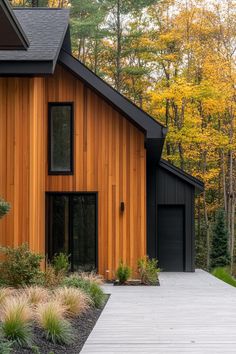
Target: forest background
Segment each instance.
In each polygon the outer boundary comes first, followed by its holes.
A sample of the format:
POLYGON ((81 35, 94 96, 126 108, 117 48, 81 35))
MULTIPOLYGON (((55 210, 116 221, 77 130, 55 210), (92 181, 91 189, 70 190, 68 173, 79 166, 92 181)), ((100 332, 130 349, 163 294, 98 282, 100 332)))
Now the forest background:
POLYGON ((197 266, 206 269, 210 267, 211 248, 216 212, 223 208, 228 234, 228 245, 232 270, 235 258, 236 156, 235 124, 236 108, 236 0, 230 0, 68 0, 11 0, 13 6, 39 6, 71 8, 71 29, 73 54, 98 75, 131 100, 158 120, 168 126, 168 134, 163 156, 172 163, 205 182, 205 192, 196 198, 196 244, 197 266))

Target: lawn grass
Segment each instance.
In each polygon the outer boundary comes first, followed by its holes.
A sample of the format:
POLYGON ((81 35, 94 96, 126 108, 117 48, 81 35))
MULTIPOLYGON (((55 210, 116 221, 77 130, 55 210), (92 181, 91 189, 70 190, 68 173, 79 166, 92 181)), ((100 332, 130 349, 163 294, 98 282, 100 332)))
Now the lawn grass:
POLYGON ((236 279, 232 276, 230 274, 228 269, 223 267, 217 267, 219 268, 215 268, 212 272, 213 275, 219 279, 230 285, 234 287, 236 287, 236 279))

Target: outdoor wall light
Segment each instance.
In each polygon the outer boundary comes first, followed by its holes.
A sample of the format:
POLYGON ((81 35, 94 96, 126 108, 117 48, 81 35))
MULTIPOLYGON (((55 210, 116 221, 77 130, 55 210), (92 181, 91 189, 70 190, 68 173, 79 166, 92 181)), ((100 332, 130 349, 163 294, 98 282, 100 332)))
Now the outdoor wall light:
POLYGON ((122 213, 125 211, 125 203, 122 201, 120 204, 120 209, 122 213))

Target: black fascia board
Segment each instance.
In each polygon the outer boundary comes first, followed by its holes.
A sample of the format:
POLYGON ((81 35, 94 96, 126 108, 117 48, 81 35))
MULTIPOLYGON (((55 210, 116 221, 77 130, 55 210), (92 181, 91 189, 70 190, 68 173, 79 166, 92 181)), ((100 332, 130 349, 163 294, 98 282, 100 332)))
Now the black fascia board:
POLYGON ((53 60, 49 61, 0 61, 0 76, 9 76, 18 75, 22 76, 26 75, 42 75, 53 74, 54 68, 55 65, 53 60))
POLYGON ((183 170, 173 165, 167 161, 163 159, 162 158, 159 162, 159 166, 163 168, 169 172, 173 174, 186 182, 190 184, 200 192, 203 192, 204 190, 204 182, 183 171, 183 170))
POLYGON ((64 66, 77 76, 90 87, 105 98, 107 101, 117 108, 136 125, 146 132, 146 138, 149 140, 154 139, 158 139, 164 140, 167 132, 167 128, 163 125, 158 122, 153 118, 141 109, 134 104, 128 99, 122 95, 94 73, 82 63, 71 55, 62 49, 59 55, 58 62, 64 66))
MULTIPOLYGON (((9 23, 17 36, 20 42, 19 47, 15 48, 15 47, 12 49, 21 49, 26 50, 29 46, 30 43, 29 43, 28 39, 23 30, 19 22, 13 12, 8 0, 0 0, 0 7, 3 11, 5 16, 9 22, 9 23), (21 43, 22 45, 22 46, 20 45, 21 43)), ((9 49, 9 46, 8 48, 5 49, 9 49)))

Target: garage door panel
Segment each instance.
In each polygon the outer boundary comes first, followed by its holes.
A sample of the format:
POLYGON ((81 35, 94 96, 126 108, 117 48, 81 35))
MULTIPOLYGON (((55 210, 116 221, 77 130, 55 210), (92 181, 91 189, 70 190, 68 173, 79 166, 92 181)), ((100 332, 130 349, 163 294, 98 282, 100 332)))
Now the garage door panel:
POLYGON ((157 238, 158 240, 157 245, 158 249, 157 251, 159 263, 160 268, 165 271, 184 271, 184 206, 173 206, 159 205, 157 211, 157 238))

